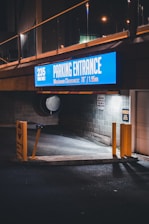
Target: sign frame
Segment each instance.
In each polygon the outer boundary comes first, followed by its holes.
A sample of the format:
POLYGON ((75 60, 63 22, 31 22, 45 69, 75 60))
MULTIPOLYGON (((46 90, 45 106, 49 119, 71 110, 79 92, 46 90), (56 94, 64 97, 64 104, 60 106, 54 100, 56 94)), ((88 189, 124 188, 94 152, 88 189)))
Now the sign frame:
POLYGON ((34 81, 35 87, 67 87, 90 86, 117 85, 117 51, 112 51, 114 52, 110 52, 96 55, 88 56, 83 58, 79 58, 70 60, 65 60, 65 61, 47 64, 39 65, 34 67, 34 81))

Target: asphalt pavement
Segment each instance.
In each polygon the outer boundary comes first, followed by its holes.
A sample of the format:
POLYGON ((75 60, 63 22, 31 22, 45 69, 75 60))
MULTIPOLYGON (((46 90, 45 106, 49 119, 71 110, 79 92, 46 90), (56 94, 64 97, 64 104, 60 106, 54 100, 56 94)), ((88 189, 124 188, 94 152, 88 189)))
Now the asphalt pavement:
MULTIPOLYGON (((33 224, 37 223, 52 224, 57 224, 64 223, 75 224, 79 223, 84 224, 94 224, 99 223, 103 224, 136 223, 144 223, 148 222, 149 194, 149 163, 148 158, 141 157, 137 160, 131 161, 120 161, 107 163, 89 164, 80 164, 70 165, 64 164, 51 166, 48 162, 44 163, 17 162, 13 160, 15 153, 15 130, 4 128, 0 130, 1 136, 0 141, 0 219, 1 223, 7 224, 11 223, 18 224, 33 224)), ((31 148, 32 149, 33 142, 31 141, 31 148)), ((39 149, 38 153, 41 153, 39 149)))
POLYGON ((36 137, 37 129, 33 128, 28 130, 28 162, 47 162, 52 165, 74 165, 103 163, 116 162, 120 160, 125 162, 125 160, 133 160, 138 158, 134 155, 130 158, 120 158, 120 153, 119 149, 115 150, 117 151, 116 156, 113 157, 112 152, 112 147, 96 141, 92 141, 88 138, 81 137, 72 132, 66 130, 62 127, 58 126, 49 126, 41 129, 41 133, 38 141, 37 146, 36 152, 34 160, 32 160, 32 155, 36 137))
MULTIPOLYGON (((41 129, 40 135, 36 143, 37 132, 36 124, 27 129, 27 162, 32 163, 47 163, 50 165, 83 165, 103 163, 125 162, 134 161, 141 159, 149 161, 149 157, 133 153, 131 157, 127 157, 121 158, 120 156, 120 152, 118 148, 116 150, 116 156, 112 156, 112 147, 96 141, 92 141, 88 138, 84 138, 77 135, 67 130, 65 130, 58 126, 52 126, 45 128, 41 129), (36 149, 34 158, 32 157, 34 148, 37 142, 36 149)), ((0 127, 0 161, 9 161, 20 162, 17 157, 16 144, 16 126, 9 126, 5 125, 0 127)))
POLYGON ((8 223, 23 224, 27 223, 32 224, 38 223, 51 224, 57 224, 62 223, 69 224, 84 223, 82 224, 99 223, 105 224, 134 223, 144 223, 148 222, 149 194, 149 163, 146 161, 141 161, 129 163, 120 163, 76 166, 50 166, 44 163, 40 164, 20 163, 14 163, 4 161, 0 163, 0 217, 1 223, 10 224, 8 223))

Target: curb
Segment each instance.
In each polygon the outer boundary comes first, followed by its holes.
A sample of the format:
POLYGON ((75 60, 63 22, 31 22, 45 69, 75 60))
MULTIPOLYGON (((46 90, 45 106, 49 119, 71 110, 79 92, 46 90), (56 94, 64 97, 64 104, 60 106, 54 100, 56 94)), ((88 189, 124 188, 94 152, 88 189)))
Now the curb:
POLYGON ((129 157, 125 158, 121 158, 105 159, 94 159, 74 160, 73 159, 69 160, 55 161, 51 161, 35 160, 21 161, 14 159, 16 160, 11 160, 10 162, 18 164, 29 165, 40 165, 57 166, 72 166, 89 165, 107 164, 124 163, 128 163, 135 162, 139 161, 138 158, 134 157, 129 157))

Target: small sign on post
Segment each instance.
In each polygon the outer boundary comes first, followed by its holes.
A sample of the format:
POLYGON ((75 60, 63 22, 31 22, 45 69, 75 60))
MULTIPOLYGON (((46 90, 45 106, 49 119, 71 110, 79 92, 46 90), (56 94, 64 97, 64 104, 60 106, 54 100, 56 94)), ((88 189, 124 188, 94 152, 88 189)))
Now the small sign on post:
POLYGON ((16 124, 16 151, 17 159, 21 160, 22 161, 27 161, 27 122, 25 121, 17 121, 16 124))
POLYGON ((129 109, 122 109, 122 121, 127 122, 129 122, 129 109))

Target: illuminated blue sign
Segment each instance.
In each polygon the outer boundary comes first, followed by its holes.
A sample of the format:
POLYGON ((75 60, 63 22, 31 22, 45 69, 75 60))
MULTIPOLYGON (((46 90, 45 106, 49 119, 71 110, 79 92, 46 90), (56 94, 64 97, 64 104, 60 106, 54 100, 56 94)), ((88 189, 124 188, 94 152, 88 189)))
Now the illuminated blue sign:
POLYGON ((110 52, 112 53, 101 54, 99 55, 82 58, 72 60, 68 60, 63 62, 53 63, 55 64, 49 64, 38 66, 37 65, 34 69, 35 79, 35 86, 37 87, 52 86, 63 86, 84 85, 106 84, 116 84, 116 52, 110 52))

